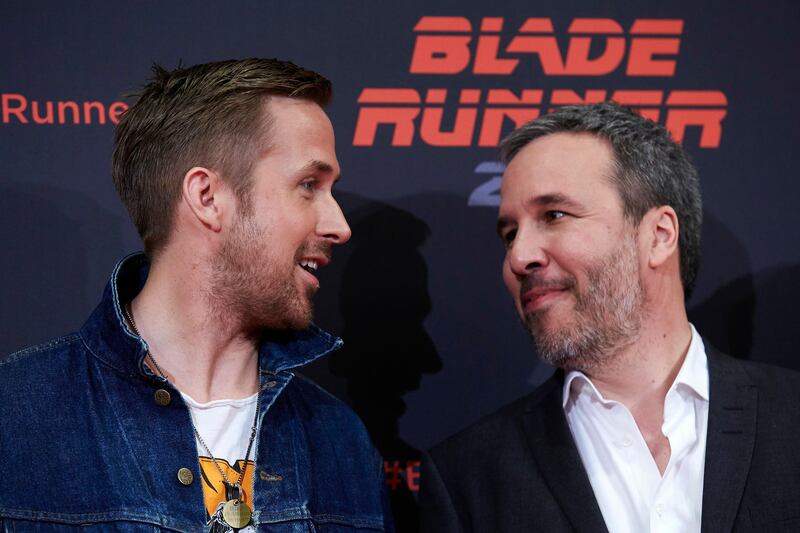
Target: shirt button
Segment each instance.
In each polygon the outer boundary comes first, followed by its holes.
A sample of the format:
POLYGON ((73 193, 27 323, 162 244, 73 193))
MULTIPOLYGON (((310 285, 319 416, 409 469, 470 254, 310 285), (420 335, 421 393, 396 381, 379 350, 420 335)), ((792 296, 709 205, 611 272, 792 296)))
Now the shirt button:
POLYGON ((154 394, 154 399, 156 404, 163 407, 169 405, 171 401, 171 394, 167 390, 163 389, 157 389, 154 394))
POLYGON ((632 444, 632 440, 629 435, 624 435, 620 442, 621 446, 627 447, 631 445, 632 444))
POLYGON ((177 475, 179 481, 182 485, 187 486, 191 485, 193 481, 193 474, 191 470, 187 468, 183 467, 178 470, 177 475))
POLYGON ((661 517, 663 512, 663 505, 659 503, 655 507, 656 512, 659 517, 661 517))
POLYGON ((270 381, 266 383, 265 382, 264 389, 270 389, 274 387, 277 383, 276 381, 270 381))

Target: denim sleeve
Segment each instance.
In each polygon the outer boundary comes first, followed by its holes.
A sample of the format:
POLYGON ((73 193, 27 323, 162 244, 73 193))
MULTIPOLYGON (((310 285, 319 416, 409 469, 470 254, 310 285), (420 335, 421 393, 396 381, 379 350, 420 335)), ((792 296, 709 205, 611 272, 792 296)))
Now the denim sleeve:
POLYGON ((383 458, 378 454, 378 458, 377 462, 378 466, 378 480, 383 512, 384 531, 387 533, 395 533, 394 521, 387 488, 383 458))

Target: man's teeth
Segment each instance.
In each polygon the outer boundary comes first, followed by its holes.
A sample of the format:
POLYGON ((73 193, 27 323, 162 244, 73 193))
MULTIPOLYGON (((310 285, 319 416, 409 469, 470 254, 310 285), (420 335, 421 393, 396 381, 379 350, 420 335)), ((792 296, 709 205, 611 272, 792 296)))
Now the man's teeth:
POLYGON ((318 266, 318 262, 311 260, 304 260, 306 259, 302 260, 301 259, 300 266, 308 270, 313 271, 317 270, 318 266))

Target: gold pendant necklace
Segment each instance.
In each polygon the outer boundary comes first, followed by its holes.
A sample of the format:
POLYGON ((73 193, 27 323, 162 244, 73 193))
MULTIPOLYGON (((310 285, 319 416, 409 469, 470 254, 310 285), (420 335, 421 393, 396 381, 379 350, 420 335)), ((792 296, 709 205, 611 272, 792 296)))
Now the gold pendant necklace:
MULTIPOLYGON (((199 433, 190 412, 190 421, 196 437, 221 475, 225 486, 226 501, 222 507, 222 513, 216 512, 209 521, 214 530, 214 522, 222 519, 225 525, 237 529, 243 528, 251 522, 252 512, 250 508, 243 500, 243 490, 241 484, 244 478, 258 426, 260 402, 257 397, 254 421, 251 429, 251 433, 241 472, 236 483, 232 483, 227 476, 199 433)), ((134 320, 131 307, 129 303, 123 308, 133 331, 137 336, 141 337, 134 320)), ((149 349, 146 355, 150 360, 161 378, 168 382, 168 378, 156 361, 149 349)))
POLYGON ((232 527, 238 529, 245 527, 251 521, 251 511, 245 503, 237 499, 233 499, 226 502, 223 507, 223 518, 226 523, 232 527))

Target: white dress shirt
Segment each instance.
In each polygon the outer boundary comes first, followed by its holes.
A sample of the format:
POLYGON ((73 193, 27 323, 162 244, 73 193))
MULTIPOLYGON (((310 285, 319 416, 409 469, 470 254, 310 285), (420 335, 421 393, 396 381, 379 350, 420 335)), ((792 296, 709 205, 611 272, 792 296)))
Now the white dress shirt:
POLYGON ((607 527, 611 533, 672 532, 700 532, 709 398, 709 384, 707 360, 702 340, 692 325, 692 339, 685 359, 665 398, 662 432, 669 440, 671 451, 669 461, 662 476, 629 410, 622 403, 605 399, 586 375, 578 371, 567 373, 563 390, 563 405, 569 426, 607 527))

